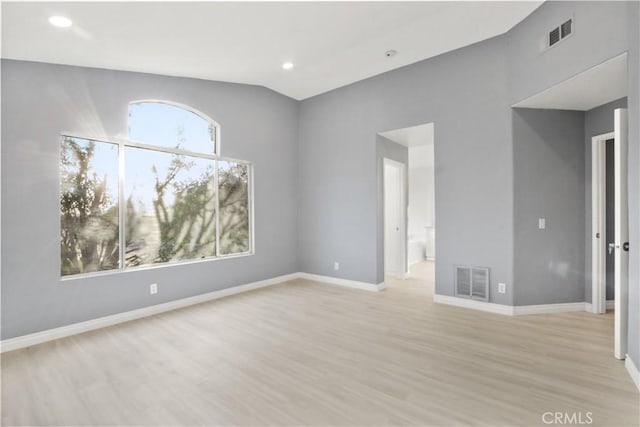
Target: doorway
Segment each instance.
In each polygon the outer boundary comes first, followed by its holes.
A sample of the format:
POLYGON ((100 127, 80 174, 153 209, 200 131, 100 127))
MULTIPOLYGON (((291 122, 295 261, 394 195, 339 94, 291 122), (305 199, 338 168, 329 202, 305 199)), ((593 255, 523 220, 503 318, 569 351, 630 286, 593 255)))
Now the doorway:
POLYGON ((382 214, 379 218, 379 270, 385 281, 387 277, 406 279, 410 276, 418 281, 433 283, 435 252, 435 123, 426 123, 420 125, 380 132, 377 137, 377 155, 379 166, 378 206, 382 214), (402 174, 402 187, 396 182, 398 174, 402 174), (393 204, 400 204, 400 210, 393 204), (398 211, 401 218, 397 219, 398 211))
POLYGON ((592 313, 605 313, 607 308, 607 279, 613 277, 614 321, 614 354, 617 359, 626 358, 627 342, 628 281, 628 203, 627 180, 627 109, 615 109, 614 132, 592 137, 592 303, 592 313))

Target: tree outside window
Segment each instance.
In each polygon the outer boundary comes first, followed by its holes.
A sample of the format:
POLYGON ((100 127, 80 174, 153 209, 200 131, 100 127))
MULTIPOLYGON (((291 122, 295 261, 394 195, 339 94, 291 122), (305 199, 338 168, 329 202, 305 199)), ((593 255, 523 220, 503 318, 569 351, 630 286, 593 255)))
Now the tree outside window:
POLYGON ((63 276, 241 254, 251 253, 251 236, 250 163, 221 158, 216 151, 218 147, 217 127, 215 123, 179 106, 158 102, 131 103, 129 118, 130 141, 114 143, 65 136, 61 138, 60 164, 61 174, 60 214, 61 218, 61 272, 63 276), (118 162, 121 155, 124 167, 118 162))

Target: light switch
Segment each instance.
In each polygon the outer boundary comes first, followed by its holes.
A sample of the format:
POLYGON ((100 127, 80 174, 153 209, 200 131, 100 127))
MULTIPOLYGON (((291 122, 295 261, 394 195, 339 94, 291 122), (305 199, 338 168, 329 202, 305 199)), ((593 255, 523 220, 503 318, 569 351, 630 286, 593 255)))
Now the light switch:
POLYGON ((544 218, 539 218, 538 221, 538 225, 539 229, 545 229, 546 227, 546 219, 544 218))

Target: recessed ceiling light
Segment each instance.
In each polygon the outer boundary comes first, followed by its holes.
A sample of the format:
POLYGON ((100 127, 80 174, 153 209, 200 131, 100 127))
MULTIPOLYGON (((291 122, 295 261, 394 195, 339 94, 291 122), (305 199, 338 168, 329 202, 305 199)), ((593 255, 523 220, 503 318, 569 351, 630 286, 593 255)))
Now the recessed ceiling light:
POLYGON ((63 16, 52 16, 48 19, 51 25, 59 27, 64 28, 70 27, 72 25, 72 21, 68 18, 63 16))
POLYGON ((292 62, 286 62, 282 64, 282 68, 286 70, 288 70, 292 69, 294 65, 293 64, 292 62))

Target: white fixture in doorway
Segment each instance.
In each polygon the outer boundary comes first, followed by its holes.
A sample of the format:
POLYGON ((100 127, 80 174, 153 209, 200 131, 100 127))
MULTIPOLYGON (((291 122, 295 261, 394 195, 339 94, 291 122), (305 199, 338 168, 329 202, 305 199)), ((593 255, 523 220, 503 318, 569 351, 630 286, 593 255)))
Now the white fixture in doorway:
POLYGON ((628 201, 627 178, 627 150, 628 142, 627 109, 615 109, 615 132, 593 137, 592 142, 592 312, 597 313, 604 313, 606 309, 605 251, 606 231, 605 221, 606 213, 606 200, 605 145, 608 140, 614 139, 614 201, 614 216, 615 230, 612 248, 614 252, 615 266, 615 287, 614 296, 615 300, 614 327, 614 356, 619 359, 625 359, 627 347, 628 280, 628 201))
POLYGON ((384 270, 385 276, 388 275, 403 278, 407 275, 406 246, 406 183, 406 173, 404 164, 385 157, 383 160, 383 191, 384 209, 383 213, 384 235, 384 270))

